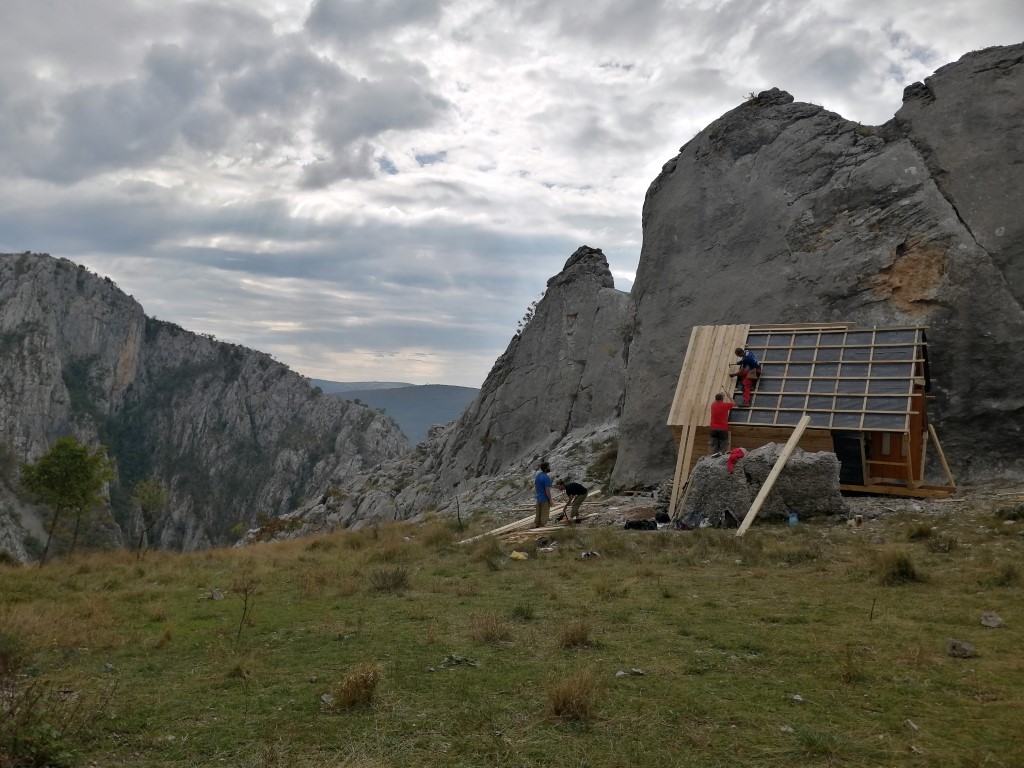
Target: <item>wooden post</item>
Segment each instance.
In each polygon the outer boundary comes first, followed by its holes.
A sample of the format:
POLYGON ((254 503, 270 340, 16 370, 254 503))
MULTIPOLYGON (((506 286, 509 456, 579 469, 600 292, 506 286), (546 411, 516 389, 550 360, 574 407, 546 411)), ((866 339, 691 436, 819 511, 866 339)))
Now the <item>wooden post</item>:
POLYGON ((950 486, 955 487, 956 485, 942 448, 935 431, 933 425, 929 423, 928 430, 936 449, 937 455, 949 481, 950 486))
POLYGON ((765 481, 736 533, 737 536, 742 536, 750 526, 770 492, 782 470, 795 449, 799 440, 810 421, 810 416, 805 413, 798 423, 765 481))

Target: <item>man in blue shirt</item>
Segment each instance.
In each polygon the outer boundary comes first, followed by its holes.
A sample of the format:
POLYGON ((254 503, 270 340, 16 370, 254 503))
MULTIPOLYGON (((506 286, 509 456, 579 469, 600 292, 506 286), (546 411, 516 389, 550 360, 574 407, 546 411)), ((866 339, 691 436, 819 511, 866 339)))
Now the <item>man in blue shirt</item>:
POLYGON ((546 527, 548 520, 552 499, 550 472, 550 464, 543 461, 539 466, 539 470, 535 476, 535 485, 536 511, 534 528, 546 527))
POLYGON ((743 405, 748 407, 751 403, 751 390, 753 385, 761 375, 762 367, 756 356, 749 349, 737 348, 733 351, 739 359, 738 363, 739 367, 738 373, 730 374, 730 377, 737 377, 742 382, 743 392, 743 405))

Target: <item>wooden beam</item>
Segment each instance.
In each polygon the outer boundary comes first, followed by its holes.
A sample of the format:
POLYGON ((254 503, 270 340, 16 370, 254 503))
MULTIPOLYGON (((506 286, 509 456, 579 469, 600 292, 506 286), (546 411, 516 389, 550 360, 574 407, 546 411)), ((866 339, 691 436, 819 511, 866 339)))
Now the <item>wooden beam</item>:
POLYGON ((950 485, 955 487, 956 483, 953 477, 942 448, 935 431, 933 425, 929 423, 928 430, 932 440, 934 442, 937 454, 941 464, 945 472, 950 485))
POLYGON ((684 463, 688 462, 689 456, 689 451, 684 450, 684 443, 689 442, 685 438, 680 440, 678 448, 677 459, 669 507, 670 515, 674 517, 676 501, 678 496, 680 480, 683 474, 684 463))
POLYGON ((750 526, 770 492, 786 463, 794 451, 800 438, 810 421, 810 417, 805 414, 797 425, 764 483, 736 533, 737 536, 742 536, 750 526))
POLYGON ((458 542, 459 545, 473 542, 488 536, 497 535, 508 532, 521 529, 526 527, 535 520, 535 514, 531 514, 530 516, 501 527, 469 538, 458 542))
POLYGON ((847 491, 880 495, 886 495, 903 496, 917 498, 945 498, 956 492, 956 488, 952 486, 923 486, 916 488, 912 488, 902 485, 892 485, 876 483, 861 485, 840 483, 840 491, 847 491))

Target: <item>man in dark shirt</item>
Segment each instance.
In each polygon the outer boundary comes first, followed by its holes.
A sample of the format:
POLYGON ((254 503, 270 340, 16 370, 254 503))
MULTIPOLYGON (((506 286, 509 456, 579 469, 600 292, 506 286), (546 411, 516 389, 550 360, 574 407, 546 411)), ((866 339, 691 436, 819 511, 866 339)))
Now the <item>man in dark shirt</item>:
POLYGON ((556 484, 557 488, 565 493, 567 497, 566 505, 563 508, 563 513, 569 510, 565 517, 566 524, 579 521, 579 511, 582 504, 588 494, 588 489, 580 484, 575 482, 559 479, 556 484))
POLYGON ((751 403, 751 391, 752 387, 760 377, 762 372, 762 367, 758 359, 750 350, 737 347, 734 351, 736 356, 740 358, 738 362, 739 370, 735 373, 729 373, 730 377, 738 377, 742 385, 743 395, 743 405, 748 407, 751 403))

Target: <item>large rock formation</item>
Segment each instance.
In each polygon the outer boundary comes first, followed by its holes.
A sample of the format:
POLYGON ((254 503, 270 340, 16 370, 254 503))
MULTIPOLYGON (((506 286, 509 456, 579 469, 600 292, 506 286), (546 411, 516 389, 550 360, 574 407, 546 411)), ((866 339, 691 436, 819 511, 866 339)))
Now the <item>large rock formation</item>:
POLYGON ((189 549, 227 541, 229 529, 240 522, 251 524, 261 515, 276 516, 295 508, 308 497, 382 461, 405 453, 409 447, 391 418, 371 409, 321 394, 296 373, 262 353, 190 333, 174 325, 145 317, 141 306, 111 283, 68 261, 43 255, 0 255, 0 440, 20 462, 35 460, 61 435, 72 433, 84 441, 105 443, 118 464, 119 481, 111 489, 112 510, 123 529, 131 526, 133 484, 152 474, 163 480, 171 490, 170 516, 155 530, 161 546, 189 549))
POLYGON ((961 482, 1020 470, 1016 452, 1024 437, 1024 391, 1011 380, 1024 364, 1024 222, 1018 213, 1024 204, 1024 45, 973 52, 906 90, 903 105, 893 121, 879 128, 860 125, 775 89, 761 93, 708 126, 667 163, 647 193, 643 212, 644 242, 633 292, 634 322, 628 356, 619 459, 612 481, 621 486, 658 482, 672 474, 674 453, 666 418, 691 327, 704 324, 848 321, 864 325, 927 325, 936 399, 932 411, 947 453, 961 482))
POLYGON ((547 282, 547 289, 529 321, 494 364, 475 401, 450 428, 435 438, 410 484, 397 498, 397 504, 407 514, 451 496, 453 487, 466 488, 521 459, 540 457, 577 429, 597 430, 598 426, 618 416, 625 364, 623 345, 628 294, 617 290, 605 257, 600 250, 582 246, 569 258, 561 272, 547 282))

